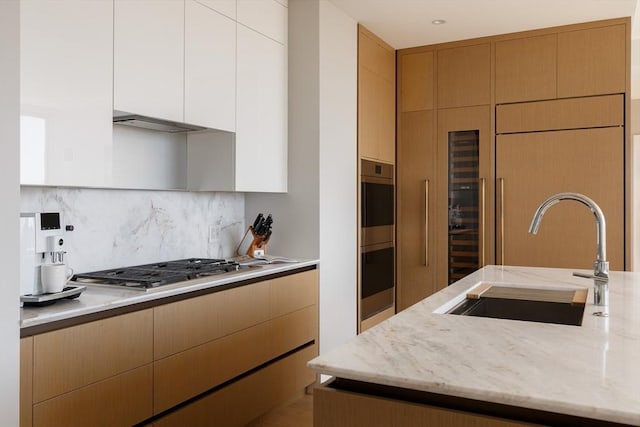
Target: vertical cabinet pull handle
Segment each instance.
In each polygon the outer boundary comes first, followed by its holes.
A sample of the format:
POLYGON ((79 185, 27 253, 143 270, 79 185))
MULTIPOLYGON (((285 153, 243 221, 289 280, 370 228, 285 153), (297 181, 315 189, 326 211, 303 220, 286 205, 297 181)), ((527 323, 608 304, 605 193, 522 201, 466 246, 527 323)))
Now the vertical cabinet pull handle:
POLYGON ((480 192, 479 196, 480 206, 479 212, 480 218, 479 217, 480 225, 479 247, 480 251, 480 263, 479 267, 481 268, 485 266, 485 216, 485 205, 486 207, 485 198, 485 178, 479 178, 479 187, 480 192))
POLYGON ((500 264, 504 266, 505 258, 505 245, 504 232, 505 228, 504 223, 504 178, 499 178, 500 203, 500 264))
POLYGON ((425 227, 424 240, 425 247, 424 256, 424 265, 429 267, 429 251, 428 247, 429 243, 429 181, 427 178, 424 182, 424 188, 425 202, 424 209, 425 207, 424 223, 425 227))

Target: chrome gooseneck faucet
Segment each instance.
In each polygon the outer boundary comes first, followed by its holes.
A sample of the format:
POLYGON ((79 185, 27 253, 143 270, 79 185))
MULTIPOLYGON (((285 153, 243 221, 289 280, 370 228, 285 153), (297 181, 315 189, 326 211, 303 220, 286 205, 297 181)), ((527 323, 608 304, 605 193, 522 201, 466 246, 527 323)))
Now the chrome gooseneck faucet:
POLYGON ((542 218, 549 207, 563 200, 572 200, 577 201, 588 207, 594 214, 596 221, 596 259, 594 262, 594 275, 587 275, 575 272, 574 275, 579 277, 590 278, 594 280, 594 305, 603 306, 605 310, 599 315, 606 315, 606 311, 608 306, 608 288, 609 264, 606 260, 606 224, 604 215, 601 209, 593 200, 588 197, 578 193, 568 193, 559 193, 550 197, 539 206, 534 215, 528 233, 537 234, 542 218))

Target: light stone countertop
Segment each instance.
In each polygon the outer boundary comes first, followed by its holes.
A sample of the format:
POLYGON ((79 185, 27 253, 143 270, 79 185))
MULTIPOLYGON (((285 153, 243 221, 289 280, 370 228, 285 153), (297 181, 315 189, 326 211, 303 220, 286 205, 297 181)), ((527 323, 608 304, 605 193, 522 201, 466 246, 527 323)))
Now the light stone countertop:
POLYGON ((366 382, 393 386, 614 422, 640 425, 640 273, 611 272, 609 286, 609 318, 592 316, 598 309, 593 304, 593 284, 591 280, 573 277, 570 269, 487 266, 315 359, 308 365, 321 374, 366 382), (573 326, 433 313, 444 310, 452 299, 460 297, 481 281, 551 287, 590 288, 582 326, 573 326))
POLYGON ((263 265, 242 270, 236 273, 213 276, 162 286, 149 291, 132 290, 120 287, 88 286, 78 298, 70 300, 61 300, 51 305, 40 307, 24 307, 20 309, 21 313, 20 325, 22 329, 54 322, 106 311, 198 291, 232 283, 271 275, 320 264, 318 260, 306 260, 301 262, 263 265))

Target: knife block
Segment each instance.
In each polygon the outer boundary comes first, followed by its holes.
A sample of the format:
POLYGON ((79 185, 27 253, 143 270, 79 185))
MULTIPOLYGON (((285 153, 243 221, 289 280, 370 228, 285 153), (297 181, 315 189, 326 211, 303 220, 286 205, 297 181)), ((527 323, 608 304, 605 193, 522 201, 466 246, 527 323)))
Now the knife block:
POLYGON ((251 225, 248 230, 252 233, 253 239, 248 249, 246 254, 254 258, 257 257, 264 256, 266 253, 266 248, 268 240, 269 239, 257 234, 251 225))

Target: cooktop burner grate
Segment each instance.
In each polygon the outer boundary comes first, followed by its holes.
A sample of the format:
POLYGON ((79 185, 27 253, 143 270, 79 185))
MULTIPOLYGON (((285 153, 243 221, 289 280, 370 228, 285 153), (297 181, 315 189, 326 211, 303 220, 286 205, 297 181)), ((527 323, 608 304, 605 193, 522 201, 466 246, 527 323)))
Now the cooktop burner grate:
POLYGON ((101 271, 76 274, 71 280, 79 283, 88 284, 120 286, 144 290, 160 286, 203 277, 231 272, 239 270, 239 264, 221 259, 188 258, 179 260, 105 270, 101 271))

